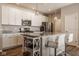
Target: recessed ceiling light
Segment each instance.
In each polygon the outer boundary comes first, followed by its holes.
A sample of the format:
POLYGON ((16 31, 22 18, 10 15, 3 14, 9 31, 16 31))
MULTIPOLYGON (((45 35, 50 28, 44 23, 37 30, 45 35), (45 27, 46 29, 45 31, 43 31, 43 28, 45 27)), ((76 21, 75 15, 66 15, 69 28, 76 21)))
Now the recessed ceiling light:
POLYGON ((16 3, 18 5, 21 3, 16 3))
POLYGON ((50 7, 48 10, 49 11, 51 11, 50 7))
POLYGON ((35 10, 34 6, 32 9, 35 10))

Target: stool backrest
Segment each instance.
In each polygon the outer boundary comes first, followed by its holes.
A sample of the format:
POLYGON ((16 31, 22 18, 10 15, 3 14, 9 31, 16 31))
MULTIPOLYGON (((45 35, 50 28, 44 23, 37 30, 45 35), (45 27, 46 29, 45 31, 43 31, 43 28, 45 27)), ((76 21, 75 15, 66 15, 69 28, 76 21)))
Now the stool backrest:
POLYGON ((58 45, 58 35, 51 35, 51 37, 50 35, 46 41, 46 44, 45 44, 48 48, 49 45, 52 46, 56 47, 57 49, 58 45), (54 43, 56 44, 53 44, 54 43), (54 45, 51 45, 52 44, 54 45))
POLYGON ((60 34, 58 38, 58 48, 62 48, 61 47, 65 46, 65 34, 60 34))
POLYGON ((73 41, 73 33, 67 33, 65 37, 65 43, 68 43, 73 41))

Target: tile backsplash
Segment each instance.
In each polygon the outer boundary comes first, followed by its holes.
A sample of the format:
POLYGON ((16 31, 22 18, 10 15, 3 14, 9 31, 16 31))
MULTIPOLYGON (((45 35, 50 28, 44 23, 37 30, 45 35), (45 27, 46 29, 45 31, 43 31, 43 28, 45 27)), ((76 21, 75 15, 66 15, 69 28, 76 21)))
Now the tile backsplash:
POLYGON ((19 28, 30 28, 31 31, 34 31, 39 32, 40 31, 40 27, 34 26, 23 26, 11 25, 2 25, 2 29, 3 33, 12 32, 17 33, 15 32, 19 32, 19 28))

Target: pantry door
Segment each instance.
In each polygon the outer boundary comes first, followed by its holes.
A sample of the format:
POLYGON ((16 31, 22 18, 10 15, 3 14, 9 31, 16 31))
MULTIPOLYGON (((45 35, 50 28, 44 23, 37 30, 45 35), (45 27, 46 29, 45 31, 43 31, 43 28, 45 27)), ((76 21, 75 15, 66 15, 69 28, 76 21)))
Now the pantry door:
POLYGON ((72 13, 74 14, 66 15, 65 18, 65 32, 72 33, 73 33, 73 42, 78 43, 78 16, 77 18, 78 14, 76 13, 72 13))
POLYGON ((55 22, 55 33, 60 33, 61 31, 61 19, 57 19, 55 22))

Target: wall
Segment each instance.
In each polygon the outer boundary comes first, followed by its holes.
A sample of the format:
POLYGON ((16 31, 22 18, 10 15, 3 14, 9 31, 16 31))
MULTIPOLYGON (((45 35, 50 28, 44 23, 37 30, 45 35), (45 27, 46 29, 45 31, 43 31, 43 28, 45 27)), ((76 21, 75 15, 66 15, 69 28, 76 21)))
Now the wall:
POLYGON ((61 8, 61 15, 62 27, 61 25, 62 32, 70 32, 74 33, 74 41, 73 39, 74 43, 77 43, 78 45, 79 41, 78 42, 79 38, 78 40, 79 36, 79 34, 78 36, 79 32, 78 34, 79 30, 78 27, 79 29, 78 25, 79 27, 79 6, 78 8, 79 4, 74 4, 61 8))
POLYGON ((53 12, 53 13, 49 15, 49 19, 48 22, 52 22, 53 24, 53 31, 59 33, 61 32, 61 9, 57 9, 59 10, 56 10, 56 12, 53 12), (55 15, 57 18, 57 20, 54 19, 55 15))
POLYGON ((1 22, 2 16, 1 18, 2 14, 1 16, 2 12, 1 7, 0 8, 0 50, 2 46, 2 29, 1 22))

